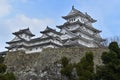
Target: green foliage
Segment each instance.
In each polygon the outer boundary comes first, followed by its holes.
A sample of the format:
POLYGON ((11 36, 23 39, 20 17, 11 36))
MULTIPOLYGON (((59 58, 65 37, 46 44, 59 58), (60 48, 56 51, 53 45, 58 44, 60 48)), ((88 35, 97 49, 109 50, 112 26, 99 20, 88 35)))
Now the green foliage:
POLYGON ((61 70, 61 74, 67 77, 71 80, 72 80, 72 76, 73 64, 69 64, 69 61, 67 57, 62 57, 61 61, 62 63, 63 68, 61 70))
POLYGON ((79 77, 79 80, 89 80, 87 79, 91 80, 93 77, 94 72, 93 71, 94 67, 93 69, 94 62, 93 64, 93 53, 91 52, 87 52, 85 56, 85 57, 82 58, 80 62, 76 65, 76 69, 78 77, 79 77))
POLYGON ((117 60, 117 54, 115 52, 111 51, 107 52, 103 52, 102 57, 101 55, 101 59, 102 59, 104 64, 106 64, 110 62, 113 62, 117 60))
POLYGON ((4 63, 3 65, 4 59, 4 57, 0 56, 0 73, 2 73, 6 72, 6 69, 7 67, 4 63))
POLYGON ((100 66, 98 67, 97 68, 97 78, 95 79, 102 80, 100 79, 105 80, 112 80, 108 78, 110 78, 109 74, 110 74, 108 70, 108 69, 105 68, 105 66, 100 66))
POLYGON ((0 64, 4 62, 4 57, 0 56, 0 64))
POLYGON ((99 66, 97 67, 96 80, 120 80, 120 55, 119 55, 120 53, 120 49, 117 43, 118 42, 112 42, 111 44, 110 42, 109 49, 111 51, 107 52, 104 52, 101 57, 102 60, 104 64, 103 66, 99 66))
POLYGON ((6 80, 16 80, 16 79, 13 73, 11 72, 7 72, 4 76, 6 80))
POLYGON ((93 53, 91 52, 86 52, 86 60, 89 62, 93 62, 93 53))
POLYGON ((68 65, 69 61, 67 57, 62 57, 61 61, 64 68, 65 67, 68 65))
POLYGON ((7 67, 4 63, 3 65, 4 59, 1 55, 0 57, 0 80, 16 80, 16 79, 13 73, 12 72, 8 73, 10 72, 6 72, 7 67))
POLYGON ((63 68, 61 70, 61 74, 67 76, 69 78, 71 78, 72 74, 73 66, 72 64, 69 64, 67 65, 63 68))
POLYGON ((93 60, 93 53, 91 52, 87 52, 85 56, 86 57, 84 57, 79 61, 81 62, 71 64, 70 62, 69 64, 69 60, 65 57, 64 56, 61 60, 63 66, 61 70, 61 74, 69 78, 69 80, 92 80, 94 76, 93 68, 94 70, 93 65, 94 65, 93 60), (73 70, 74 68, 77 74, 76 75, 80 78, 78 79, 73 77, 75 74, 73 74, 73 70))
POLYGON ((111 42, 109 46, 109 50, 112 51, 114 51, 118 56, 119 59, 120 57, 120 49, 117 42, 111 42))
POLYGON ((8 72, 4 74, 0 74, 0 80, 16 80, 16 79, 13 73, 12 72, 8 73, 8 72))
POLYGON ((0 64, 0 73, 2 73, 6 72, 6 70, 7 66, 4 64, 0 64))
POLYGON ((119 49, 118 43, 116 42, 112 42, 110 43, 108 48, 113 51, 117 53, 118 53, 119 49))
POLYGON ((72 80, 74 79, 70 76, 73 76, 72 71, 73 73, 73 69, 76 69, 77 77, 77 78, 73 80, 120 80, 120 49, 117 43, 118 42, 112 42, 111 44, 110 42, 109 48, 108 46, 109 50, 108 52, 103 52, 102 57, 101 55, 102 62, 103 60, 103 65, 97 66, 96 69, 96 73, 94 73, 94 69, 93 54, 92 52, 87 52, 84 57, 79 61, 81 62, 71 64, 70 62, 69 64, 69 60, 65 57, 64 56, 61 60, 63 67, 61 70, 61 74, 66 76, 70 79, 68 80, 72 80))

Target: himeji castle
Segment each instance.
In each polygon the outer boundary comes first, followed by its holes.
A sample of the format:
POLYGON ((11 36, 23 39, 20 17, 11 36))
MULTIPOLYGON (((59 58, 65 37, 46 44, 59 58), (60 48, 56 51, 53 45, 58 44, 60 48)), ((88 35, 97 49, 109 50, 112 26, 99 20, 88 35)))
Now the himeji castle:
POLYGON ((8 42, 5 42, 10 46, 6 47, 8 50, 9 51, 13 51, 22 50, 26 52, 27 53, 31 53, 40 52, 45 48, 55 48, 68 47, 72 47, 76 46, 81 47, 88 47, 93 48, 98 47, 102 47, 102 42, 106 40, 104 39, 102 39, 100 35, 100 32, 102 32, 91 25, 97 21, 91 17, 91 16, 86 13, 85 14, 74 8, 74 6, 72 6, 72 10, 65 16, 63 16, 61 17, 67 21, 64 24, 55 26, 61 30, 59 32, 47 26, 45 30, 40 32, 43 35, 37 38, 33 38, 31 37, 35 36, 30 30, 29 28, 20 30, 16 32, 15 32, 12 34, 16 37, 15 38, 8 42))

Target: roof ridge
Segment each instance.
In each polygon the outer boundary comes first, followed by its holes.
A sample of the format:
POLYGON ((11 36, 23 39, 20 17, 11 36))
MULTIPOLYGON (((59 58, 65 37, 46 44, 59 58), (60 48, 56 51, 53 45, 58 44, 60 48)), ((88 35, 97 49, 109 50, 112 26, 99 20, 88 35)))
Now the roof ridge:
POLYGON ((72 10, 67 14, 69 15, 73 15, 75 13, 79 13, 77 12, 83 13, 78 10, 73 7, 75 6, 72 6, 72 10))
POLYGON ((24 33, 28 34, 32 36, 35 36, 30 30, 29 28, 24 28, 26 29, 20 29, 20 30, 13 33, 11 33, 15 35, 19 34, 24 33))

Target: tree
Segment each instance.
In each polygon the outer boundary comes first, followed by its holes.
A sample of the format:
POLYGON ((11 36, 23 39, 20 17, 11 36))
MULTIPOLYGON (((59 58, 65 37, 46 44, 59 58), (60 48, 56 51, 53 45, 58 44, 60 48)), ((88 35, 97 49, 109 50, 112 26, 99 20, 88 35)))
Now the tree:
POLYGON ((3 62, 4 62, 4 57, 1 56, 0 59, 0 80, 16 80, 15 76, 12 72, 8 72, 6 71, 7 67, 3 62))
POLYGON ((63 66, 61 70, 61 74, 69 78, 69 80, 72 80, 72 74, 73 68, 73 64, 69 63, 69 61, 67 57, 62 57, 61 61, 62 65, 63 66))
POLYGON ((6 71, 7 66, 4 64, 0 64, 0 73, 5 73, 6 71))
POLYGON ((7 72, 4 76, 6 80, 16 80, 14 73, 10 72, 7 72))
POLYGON ((84 57, 79 61, 81 62, 75 63, 70 63, 67 57, 63 57, 61 60, 62 66, 63 66, 61 70, 61 74, 67 77, 68 77, 69 80, 92 80, 94 77, 94 69, 93 65, 94 67, 93 57, 93 53, 91 52, 86 52, 84 57), (75 76, 76 74, 76 78, 75 76), (74 72, 76 73, 73 73, 74 72))
POLYGON ((69 78, 70 80, 72 78, 72 74, 73 68, 72 64, 69 64, 67 65, 61 69, 61 74, 62 74, 69 78))
POLYGON ((97 67, 96 80, 119 80, 120 78, 120 49, 117 42, 111 42, 108 48, 109 48, 109 51, 108 52, 104 52, 101 57, 102 61, 103 61, 104 65, 100 66, 97 67))
POLYGON ((111 42, 117 42, 120 47, 120 36, 113 36, 115 37, 106 38, 105 41, 104 40, 101 44, 105 47, 108 47, 111 42))
POLYGON ((67 57, 62 57, 61 62, 64 68, 65 67, 68 65, 69 61, 67 57))
POLYGON ((120 45, 120 36, 113 36, 115 37, 111 37, 109 40, 109 42, 117 42, 118 45, 120 45))
POLYGON ((92 80, 94 76, 94 72, 92 71, 94 71, 94 67, 92 66, 94 66, 93 57, 93 53, 91 52, 87 52, 85 56, 85 58, 84 56, 76 66, 77 76, 78 74, 79 80, 92 80))
POLYGON ((0 64, 4 62, 4 57, 0 56, 0 64))

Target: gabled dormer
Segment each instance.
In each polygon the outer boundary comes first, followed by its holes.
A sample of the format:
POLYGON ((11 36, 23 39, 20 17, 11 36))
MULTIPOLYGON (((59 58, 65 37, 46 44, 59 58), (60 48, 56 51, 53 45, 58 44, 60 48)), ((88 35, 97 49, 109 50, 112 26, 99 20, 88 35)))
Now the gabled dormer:
POLYGON ((47 26, 45 30, 40 32, 41 34, 42 32, 42 37, 40 38, 45 38, 49 36, 58 37, 62 34, 61 33, 56 31, 56 30, 53 29, 47 26))
POLYGON ((91 23, 96 22, 96 20, 92 18, 91 17, 91 16, 86 13, 85 14, 74 8, 74 6, 72 6, 72 10, 67 14, 69 15, 63 16, 61 17, 66 20, 68 21, 66 22, 74 23, 72 22, 80 21, 82 23, 91 23))
POLYGON ((13 33, 15 36, 15 38, 13 40, 15 41, 20 39, 24 39, 24 40, 28 41, 34 36, 36 35, 32 34, 32 33, 29 29, 28 27, 27 29, 23 29, 13 33))

